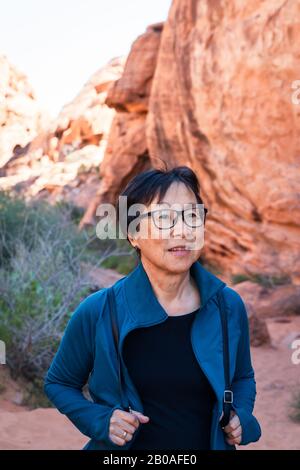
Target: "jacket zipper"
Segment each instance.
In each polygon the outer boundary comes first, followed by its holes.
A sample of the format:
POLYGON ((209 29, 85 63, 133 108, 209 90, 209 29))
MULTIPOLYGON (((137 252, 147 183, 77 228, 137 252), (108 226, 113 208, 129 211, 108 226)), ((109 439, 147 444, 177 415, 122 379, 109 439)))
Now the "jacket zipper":
MULTIPOLYGON (((122 359, 122 363, 125 365, 127 372, 136 394, 139 398, 140 403, 142 404, 142 400, 140 398, 138 394, 135 386, 129 374, 128 370, 123 360, 122 351, 123 343, 127 335, 132 331, 139 328, 145 327, 152 326, 162 323, 167 320, 168 316, 160 321, 145 325, 142 325, 129 329, 126 334, 122 339, 120 346, 120 355, 122 359)), ((194 323, 193 321, 190 335, 192 347, 194 354, 208 381, 212 387, 215 393, 217 401, 218 403, 218 396, 216 390, 211 382, 208 374, 204 367, 201 365, 197 355, 195 349, 192 336, 192 330, 194 323)), ((140 424, 135 432, 132 440, 128 442, 128 448, 133 441, 134 441, 138 434, 141 429, 141 425, 140 424)), ((206 305, 206 303, 200 307, 198 314, 203 310, 206 305)), ((128 408, 130 413, 133 410, 129 404, 128 408)), ((218 419, 221 417, 222 409, 218 414, 218 419)), ((144 408, 142 412, 144 414, 144 408)), ((224 287, 222 286, 220 289, 224 287)), ((215 296, 216 292, 214 295, 215 296)))
MULTIPOLYGON (((163 322, 168 318, 165 318, 160 321, 145 325, 134 326, 134 327, 129 329, 126 333, 122 339, 120 343, 119 352, 122 363, 125 367, 127 371, 128 376, 130 379, 130 381, 133 386, 134 391, 136 395, 139 399, 139 401, 142 405, 142 401, 139 395, 132 379, 130 376, 129 372, 123 359, 123 352, 122 352, 124 340, 131 331, 141 328, 155 325, 163 322)), ((131 406, 129 404, 128 409, 132 410, 131 406)), ((142 407, 142 409, 142 414, 144 411, 142 407)))
MULTIPOLYGON (((168 318, 166 317, 160 321, 145 325, 140 325, 132 328, 128 330, 122 339, 120 343, 120 348, 119 353, 123 364, 126 368, 128 376, 133 387, 134 391, 136 395, 139 399, 139 401, 142 405, 142 401, 139 395, 132 379, 127 368, 124 359, 123 361, 122 350, 124 341, 127 335, 132 331, 139 328, 151 326, 162 323, 163 322, 168 318)), ((136 431, 134 432, 132 440, 127 442, 123 448, 127 446, 129 449, 141 430, 141 424, 143 424, 144 423, 140 423, 136 431)), ((128 407, 130 414, 132 410, 132 408, 129 404, 128 407)), ((143 405, 142 407, 142 411, 139 411, 143 414, 144 414, 144 410, 143 405)), ((128 401, 129 403, 129 399, 128 397, 128 401)))

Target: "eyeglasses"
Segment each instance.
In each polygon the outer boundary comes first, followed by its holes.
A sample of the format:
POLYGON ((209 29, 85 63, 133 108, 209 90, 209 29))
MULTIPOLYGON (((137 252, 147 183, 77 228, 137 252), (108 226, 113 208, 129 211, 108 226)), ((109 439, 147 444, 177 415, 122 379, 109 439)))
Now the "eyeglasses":
POLYGON ((137 219, 152 216, 152 219, 156 227, 161 230, 164 229, 169 229, 173 227, 177 222, 179 213, 184 221, 189 227, 194 228, 200 227, 203 225, 208 209, 204 207, 203 209, 195 208, 191 208, 183 210, 168 209, 168 208, 151 211, 140 215, 137 219))

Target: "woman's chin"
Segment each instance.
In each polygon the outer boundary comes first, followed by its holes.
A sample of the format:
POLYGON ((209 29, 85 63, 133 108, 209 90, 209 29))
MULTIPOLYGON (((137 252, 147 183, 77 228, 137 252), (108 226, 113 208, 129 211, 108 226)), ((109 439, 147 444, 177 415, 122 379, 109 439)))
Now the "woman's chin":
POLYGON ((194 256, 190 253, 178 255, 177 256, 172 252, 167 252, 164 257, 164 259, 163 263, 167 268, 169 271, 178 272, 183 272, 188 270, 193 263, 194 261, 194 256))

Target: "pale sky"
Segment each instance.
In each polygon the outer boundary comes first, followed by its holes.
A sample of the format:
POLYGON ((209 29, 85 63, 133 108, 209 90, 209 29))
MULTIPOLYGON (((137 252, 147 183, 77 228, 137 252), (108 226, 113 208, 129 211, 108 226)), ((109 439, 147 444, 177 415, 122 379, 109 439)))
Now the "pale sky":
POLYGON ((41 105, 55 118, 63 105, 73 99, 90 76, 114 57, 125 55, 129 52, 132 43, 150 24, 166 20, 172 0, 0 0, 0 53, 6 55, 10 62, 27 75, 30 82, 41 105))

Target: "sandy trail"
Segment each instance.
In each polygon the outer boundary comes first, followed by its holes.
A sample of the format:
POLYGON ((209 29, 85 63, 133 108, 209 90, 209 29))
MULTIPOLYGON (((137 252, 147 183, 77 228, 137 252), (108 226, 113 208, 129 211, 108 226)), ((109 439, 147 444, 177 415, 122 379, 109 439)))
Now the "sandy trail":
MULTIPOLYGON (((257 398, 254 413, 262 426, 262 438, 256 443, 238 447, 238 449, 300 449, 300 423, 295 423, 289 418, 290 408, 293 392, 300 391, 300 365, 294 365, 291 360, 292 350, 290 346, 291 341, 296 334, 300 334, 300 317, 291 317, 289 323, 279 323, 270 319, 268 321, 268 326, 272 339, 273 347, 266 347, 252 348, 252 359, 256 375, 257 389, 257 398)), ((29 410, 25 407, 19 406, 14 403, 14 398, 18 393, 18 387, 13 381, 9 381, 6 391, 0 395, 0 449, 81 449, 89 439, 82 435, 69 420, 55 409, 41 409, 29 410)))
POLYGON ((256 376, 257 388, 257 396, 254 413, 260 423, 262 430, 262 435, 259 441, 248 445, 238 447, 241 449, 261 449, 268 450, 272 449, 293 450, 300 450, 300 423, 294 422, 288 417, 292 410, 291 405, 294 393, 300 393, 300 364, 296 365, 292 363, 291 357, 294 350, 291 347, 291 342, 296 335, 300 333, 300 317, 289 317, 290 323, 279 323, 269 318, 267 322, 274 348, 264 347, 252 348, 252 360, 256 376))

